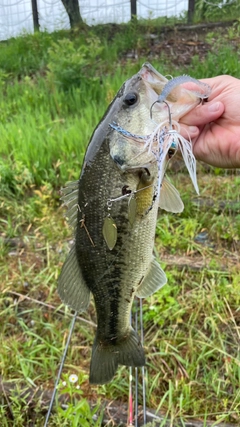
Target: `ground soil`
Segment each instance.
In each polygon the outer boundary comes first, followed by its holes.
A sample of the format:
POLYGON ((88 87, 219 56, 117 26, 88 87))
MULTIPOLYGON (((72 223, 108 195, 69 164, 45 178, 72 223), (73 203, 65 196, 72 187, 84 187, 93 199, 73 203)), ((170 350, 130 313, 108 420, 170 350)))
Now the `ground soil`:
MULTIPOLYGON (((228 29, 233 27, 234 22, 222 22, 218 23, 210 23, 188 26, 163 27, 159 31, 155 30, 152 32, 146 32, 145 36, 146 40, 146 47, 140 47, 126 53, 127 58, 133 57, 137 58, 141 56, 147 56, 150 61, 154 59, 159 59, 160 56, 166 57, 177 67, 190 65, 193 56, 198 56, 200 61, 204 61, 206 56, 214 47, 214 40, 216 41, 220 36, 224 37, 228 29), (210 32, 213 33, 210 44, 207 40, 209 40, 207 36, 210 32)), ((227 37, 226 42, 231 44, 234 49, 239 49, 240 38, 236 36, 230 40, 227 37)))

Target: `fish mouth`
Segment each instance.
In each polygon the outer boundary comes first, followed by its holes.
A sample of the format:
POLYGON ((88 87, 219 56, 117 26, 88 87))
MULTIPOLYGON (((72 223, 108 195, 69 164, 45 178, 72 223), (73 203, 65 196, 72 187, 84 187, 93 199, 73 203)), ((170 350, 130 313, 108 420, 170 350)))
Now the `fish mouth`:
POLYGON ((168 81, 168 79, 159 73, 151 64, 146 62, 147 63, 144 63, 140 71, 139 70, 139 74, 143 80, 149 84, 156 93, 158 95, 161 93, 163 88, 168 81))
MULTIPOLYGON (((168 106, 164 103, 157 102, 159 96, 163 90, 164 86, 170 81, 158 72, 150 63, 145 62, 139 72, 140 79, 141 78, 145 84, 146 88, 147 96, 150 102, 150 109, 155 102, 154 109, 156 115, 156 119, 158 114, 166 120, 167 120, 168 116, 168 109, 170 108, 172 118, 177 121, 183 116, 196 107, 199 103, 199 97, 195 93, 188 90, 181 86, 181 84, 172 90, 166 99, 168 106)), ((155 120, 158 122, 160 120, 155 120)))
MULTIPOLYGON (((164 87, 167 83, 168 79, 159 73, 152 65, 148 63, 144 63, 139 73, 140 78, 141 78, 145 85, 147 94, 147 97, 149 101, 149 106, 156 102, 164 87)), ((160 110, 166 110, 166 105, 159 105, 158 103, 157 109, 160 110)))

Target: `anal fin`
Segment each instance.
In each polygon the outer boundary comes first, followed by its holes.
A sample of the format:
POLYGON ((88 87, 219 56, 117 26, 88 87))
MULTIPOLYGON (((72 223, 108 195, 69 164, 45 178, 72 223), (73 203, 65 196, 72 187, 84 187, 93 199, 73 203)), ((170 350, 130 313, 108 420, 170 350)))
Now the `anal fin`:
POLYGON ((164 272, 155 258, 153 258, 149 266, 149 268, 143 280, 139 286, 136 291, 136 296, 140 298, 144 298, 150 296, 166 284, 167 280, 166 276, 164 272))
POLYGON ((85 282, 79 265, 77 259, 75 247, 75 243, 70 251, 61 271, 58 282, 58 292, 60 297, 63 302, 71 308, 76 311, 84 311, 88 308, 90 300, 90 291, 85 282))

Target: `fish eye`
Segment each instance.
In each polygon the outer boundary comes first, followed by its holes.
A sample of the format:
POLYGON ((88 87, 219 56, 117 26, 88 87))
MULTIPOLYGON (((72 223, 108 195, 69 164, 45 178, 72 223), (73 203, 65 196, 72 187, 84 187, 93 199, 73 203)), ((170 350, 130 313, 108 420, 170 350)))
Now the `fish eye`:
POLYGON ((124 102, 126 106, 130 106, 134 105, 137 101, 138 99, 138 95, 134 92, 130 92, 125 96, 124 101, 124 102))
POLYGON ((168 155, 169 159, 171 159, 175 153, 176 151, 176 149, 172 148, 171 147, 168 151, 168 155))

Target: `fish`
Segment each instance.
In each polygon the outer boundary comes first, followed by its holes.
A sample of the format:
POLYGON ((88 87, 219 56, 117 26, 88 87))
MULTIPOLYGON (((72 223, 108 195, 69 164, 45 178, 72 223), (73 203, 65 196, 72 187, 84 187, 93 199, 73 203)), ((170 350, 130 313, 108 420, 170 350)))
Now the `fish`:
MULTIPOLYGON (((137 333, 130 324, 130 315, 134 297, 146 298, 164 286, 167 281, 166 275, 153 255, 155 232, 159 207, 171 212, 182 212, 183 204, 178 192, 165 176, 161 177, 161 193, 158 195, 159 179, 159 170, 155 152, 146 148, 146 136, 155 132, 156 124, 166 121, 169 115, 168 107, 163 103, 156 103, 150 115, 151 105, 156 102, 168 80, 163 76, 149 63, 145 63, 137 73, 124 83, 109 106, 104 116, 94 131, 87 147, 79 180, 69 183, 62 190, 62 201, 68 207, 66 215, 73 229, 74 241, 60 274, 58 282, 58 292, 62 301, 76 312, 87 311, 92 294, 95 304, 97 319, 97 328, 92 350, 89 381, 92 384, 104 384, 111 381, 120 365, 137 367, 145 365, 145 353, 137 333)), ((200 97, 181 87, 174 87, 165 98, 171 109, 172 117, 176 120, 198 105, 200 97)), ((163 160, 167 163, 174 153, 175 148, 173 143, 163 160)))

